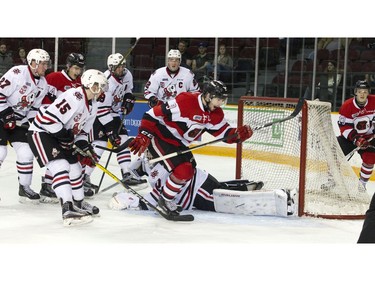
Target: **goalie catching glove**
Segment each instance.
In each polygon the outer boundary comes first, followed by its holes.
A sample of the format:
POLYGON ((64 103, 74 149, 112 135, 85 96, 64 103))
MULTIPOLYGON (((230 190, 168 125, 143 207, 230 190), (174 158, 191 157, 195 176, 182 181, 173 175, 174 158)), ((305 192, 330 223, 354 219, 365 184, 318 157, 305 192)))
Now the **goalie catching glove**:
POLYGON ((77 151, 80 152, 77 154, 78 160, 83 166, 86 165, 90 167, 95 167, 95 165, 99 160, 99 159, 92 146, 87 141, 83 140, 80 140, 74 143, 81 151, 77 151))
POLYGON ((235 128, 234 128, 229 131, 228 138, 226 141, 228 143, 240 143, 248 139, 252 136, 253 132, 250 126, 246 125, 235 128))
POLYGON ((151 140, 153 137, 154 136, 150 133, 144 130, 142 130, 130 143, 129 146, 130 150, 133 154, 137 154, 137 152, 139 156, 145 151, 150 144, 151 140))

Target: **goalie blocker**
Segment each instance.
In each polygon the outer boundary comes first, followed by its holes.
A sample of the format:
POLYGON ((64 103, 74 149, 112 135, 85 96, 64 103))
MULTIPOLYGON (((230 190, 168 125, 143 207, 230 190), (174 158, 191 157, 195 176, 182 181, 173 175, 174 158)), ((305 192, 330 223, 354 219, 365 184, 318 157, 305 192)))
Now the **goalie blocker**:
MULTIPOLYGON (((263 186, 263 182, 257 182, 245 180, 235 180, 223 182, 219 182, 211 175, 203 170, 196 168, 195 174, 192 180, 185 185, 182 190, 175 199, 175 203, 185 210, 195 209, 225 213, 247 215, 255 215, 278 216, 285 217, 289 215, 293 215, 297 209, 295 206, 295 200, 296 192, 281 189, 269 191, 265 190, 260 190, 263 186)), ((160 163, 149 169, 147 161, 143 160, 137 168, 139 174, 139 168, 144 167, 143 172, 149 175, 148 180, 152 188, 151 192, 148 193, 143 197, 156 206, 160 195, 160 188, 168 177, 168 173, 160 163)), ((116 210, 148 210, 147 206, 141 203, 137 197, 130 193, 124 192, 114 194, 109 203, 110 208, 116 210)))

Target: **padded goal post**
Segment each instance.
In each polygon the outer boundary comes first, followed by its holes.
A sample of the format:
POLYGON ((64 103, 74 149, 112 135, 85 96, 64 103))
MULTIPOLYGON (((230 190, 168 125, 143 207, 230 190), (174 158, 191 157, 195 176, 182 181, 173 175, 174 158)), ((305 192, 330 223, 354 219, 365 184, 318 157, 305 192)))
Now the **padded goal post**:
MULTIPOLYGON (((359 182, 358 177, 346 159, 337 141, 331 121, 331 104, 327 102, 313 101, 305 101, 302 110, 296 117, 284 122, 276 123, 269 127, 254 131, 253 137, 243 143, 237 145, 236 158, 236 179, 244 178, 256 181, 264 181, 264 190, 272 190, 281 188, 298 190, 298 216, 310 216, 337 219, 363 219, 370 202, 370 197, 359 182)), ((245 96, 240 98, 238 109, 238 126, 245 124, 254 127, 289 116, 295 108, 299 99, 256 97, 245 96)))

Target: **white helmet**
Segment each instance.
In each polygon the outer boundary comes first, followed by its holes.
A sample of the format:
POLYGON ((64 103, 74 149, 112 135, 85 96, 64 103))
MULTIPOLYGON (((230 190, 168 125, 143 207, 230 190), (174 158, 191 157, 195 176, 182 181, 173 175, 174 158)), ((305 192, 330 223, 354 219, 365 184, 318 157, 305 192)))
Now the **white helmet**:
POLYGON ((90 89, 94 94, 98 94, 102 92, 103 91, 104 92, 108 90, 108 81, 104 74, 100 71, 95 69, 89 69, 82 74, 81 79, 82 85, 86 88, 90 89), (98 91, 94 92, 91 88, 97 83, 99 87, 98 91))
POLYGON ((115 69, 120 63, 121 61, 121 65, 122 65, 126 64, 126 60, 122 58, 124 58, 122 54, 118 53, 109 55, 107 60, 107 64, 108 68, 110 71, 114 71, 115 69))
POLYGON ((175 49, 171 49, 168 53, 167 57, 168 59, 171 58, 178 58, 181 62, 181 54, 179 50, 175 49))
POLYGON ((34 49, 30 50, 27 56, 27 60, 29 65, 31 66, 33 60, 34 61, 35 61, 37 65, 41 62, 45 61, 49 62, 50 61, 50 57, 48 53, 45 50, 41 49, 34 49))

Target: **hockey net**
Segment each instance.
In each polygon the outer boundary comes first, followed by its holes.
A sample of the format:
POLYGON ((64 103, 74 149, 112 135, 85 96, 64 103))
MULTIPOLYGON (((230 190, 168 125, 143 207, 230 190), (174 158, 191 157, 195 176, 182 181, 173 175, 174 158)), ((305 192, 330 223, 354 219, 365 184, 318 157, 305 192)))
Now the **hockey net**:
MULTIPOLYGON (((263 189, 270 190, 283 188, 291 190, 298 189, 298 216, 311 216, 338 219, 363 219, 371 198, 359 182, 358 177, 346 159, 336 139, 331 119, 331 104, 326 102, 312 101, 305 101, 302 111, 294 118, 256 131, 250 139, 241 144, 237 145, 236 168, 236 178, 243 178, 264 182, 263 189)), ((290 116, 299 100, 294 99, 255 97, 240 97, 238 111, 238 125, 249 124, 252 128, 290 116)))

